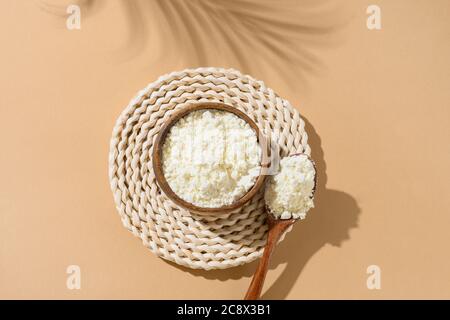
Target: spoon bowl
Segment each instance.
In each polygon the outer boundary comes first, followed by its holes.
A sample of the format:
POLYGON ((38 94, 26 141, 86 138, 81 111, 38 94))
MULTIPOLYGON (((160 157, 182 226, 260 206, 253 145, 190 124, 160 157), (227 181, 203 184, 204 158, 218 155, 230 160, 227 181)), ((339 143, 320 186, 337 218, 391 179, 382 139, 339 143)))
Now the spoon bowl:
MULTIPOLYGON (((268 269, 270 259, 275 248, 281 237, 286 231, 291 226, 297 221, 302 219, 298 218, 283 219, 275 217, 266 203, 265 209, 267 216, 267 220, 269 229, 267 239, 267 243, 264 249, 264 251, 256 271, 253 277, 245 298, 245 300, 255 300, 259 298, 261 294, 268 269)), ((308 155, 300 153, 290 155, 290 157, 301 155, 305 155, 313 165, 314 169, 314 186, 310 197, 313 200, 317 183, 317 173, 315 163, 308 155)))

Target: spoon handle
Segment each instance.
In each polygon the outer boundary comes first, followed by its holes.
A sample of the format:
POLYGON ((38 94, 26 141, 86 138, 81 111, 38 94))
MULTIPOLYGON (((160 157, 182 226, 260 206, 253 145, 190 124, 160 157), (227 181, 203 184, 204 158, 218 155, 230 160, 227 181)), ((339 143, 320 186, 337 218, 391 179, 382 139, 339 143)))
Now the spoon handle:
POLYGON ((269 230, 267 239, 267 243, 264 249, 264 251, 256 271, 253 277, 244 300, 256 300, 260 297, 269 265, 269 261, 276 245, 278 242, 281 236, 288 227, 293 224, 295 220, 275 220, 269 219, 269 230))

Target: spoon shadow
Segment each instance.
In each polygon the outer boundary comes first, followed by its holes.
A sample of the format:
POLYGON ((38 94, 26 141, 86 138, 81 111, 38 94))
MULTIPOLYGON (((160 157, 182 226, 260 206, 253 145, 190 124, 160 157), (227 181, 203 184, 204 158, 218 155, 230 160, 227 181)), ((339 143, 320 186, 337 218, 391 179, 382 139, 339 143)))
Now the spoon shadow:
MULTIPOLYGON (((312 157, 316 163, 318 180, 315 198, 315 206, 308 214, 306 219, 295 224, 293 229, 277 247, 270 263, 270 269, 275 269, 278 265, 286 263, 286 267, 272 286, 262 295, 262 299, 282 299, 287 296, 298 279, 310 259, 327 244, 340 248, 344 242, 350 240, 350 230, 358 227, 358 219, 361 211, 356 201, 352 196, 345 192, 326 188, 327 176, 323 150, 321 146, 321 139, 308 120, 303 117, 309 138, 308 142, 312 150, 312 157)), ((180 266, 174 263, 166 261, 170 265, 196 276, 223 281, 240 279, 244 277, 251 277, 256 269, 258 260, 245 265, 223 270, 195 270, 180 266)))
POLYGON ((350 230, 358 227, 358 221, 361 211, 355 199, 349 194, 342 191, 329 189, 325 186, 327 182, 326 165, 320 137, 309 122, 304 116, 305 127, 309 137, 308 141, 312 149, 312 158, 316 161, 318 181, 315 197, 315 207, 308 214, 306 219, 295 224, 293 229, 279 245, 273 256, 272 266, 277 266, 286 262, 286 267, 271 287, 262 295, 262 299, 282 299, 287 297, 310 259, 327 244, 340 248, 344 242, 350 240, 350 230))

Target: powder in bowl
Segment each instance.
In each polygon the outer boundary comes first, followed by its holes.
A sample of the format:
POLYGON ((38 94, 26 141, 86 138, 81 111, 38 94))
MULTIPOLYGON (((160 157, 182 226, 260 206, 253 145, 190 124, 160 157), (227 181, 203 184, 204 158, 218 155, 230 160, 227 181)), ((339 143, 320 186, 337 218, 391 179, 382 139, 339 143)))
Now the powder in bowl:
POLYGON ((162 167, 164 176, 172 191, 182 199, 198 207, 211 208, 216 208, 229 205, 242 197, 251 189, 260 173, 261 169, 261 148, 258 143, 256 133, 247 122, 231 112, 219 110, 206 109, 193 111, 177 121, 170 129, 164 141, 162 149, 162 167))
POLYGON ((313 194, 315 186, 315 168, 313 163, 307 155, 296 155, 283 158, 280 162, 280 171, 275 175, 270 177, 265 190, 265 201, 270 213, 277 218, 286 219, 304 219, 308 210, 314 207, 313 198, 313 194))

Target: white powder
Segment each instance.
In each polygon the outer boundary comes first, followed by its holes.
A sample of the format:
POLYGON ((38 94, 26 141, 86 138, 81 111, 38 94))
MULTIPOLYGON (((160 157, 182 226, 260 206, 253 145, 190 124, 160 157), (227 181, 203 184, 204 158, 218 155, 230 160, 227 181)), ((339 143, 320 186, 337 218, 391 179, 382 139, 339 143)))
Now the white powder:
POLYGON ((163 173, 172 190, 182 199, 199 207, 215 208, 231 204, 236 200, 242 197, 254 184, 260 172, 261 149, 258 143, 256 133, 247 122, 230 112, 215 110, 199 110, 191 112, 176 122, 171 128, 166 136, 162 151, 163 173))
POLYGON ((312 197, 315 184, 315 169, 311 160, 306 155, 298 155, 283 158, 280 162, 280 170, 276 175, 271 176, 266 187, 265 196, 266 203, 270 211, 275 217, 283 219, 304 219, 308 210, 314 206, 312 197))

